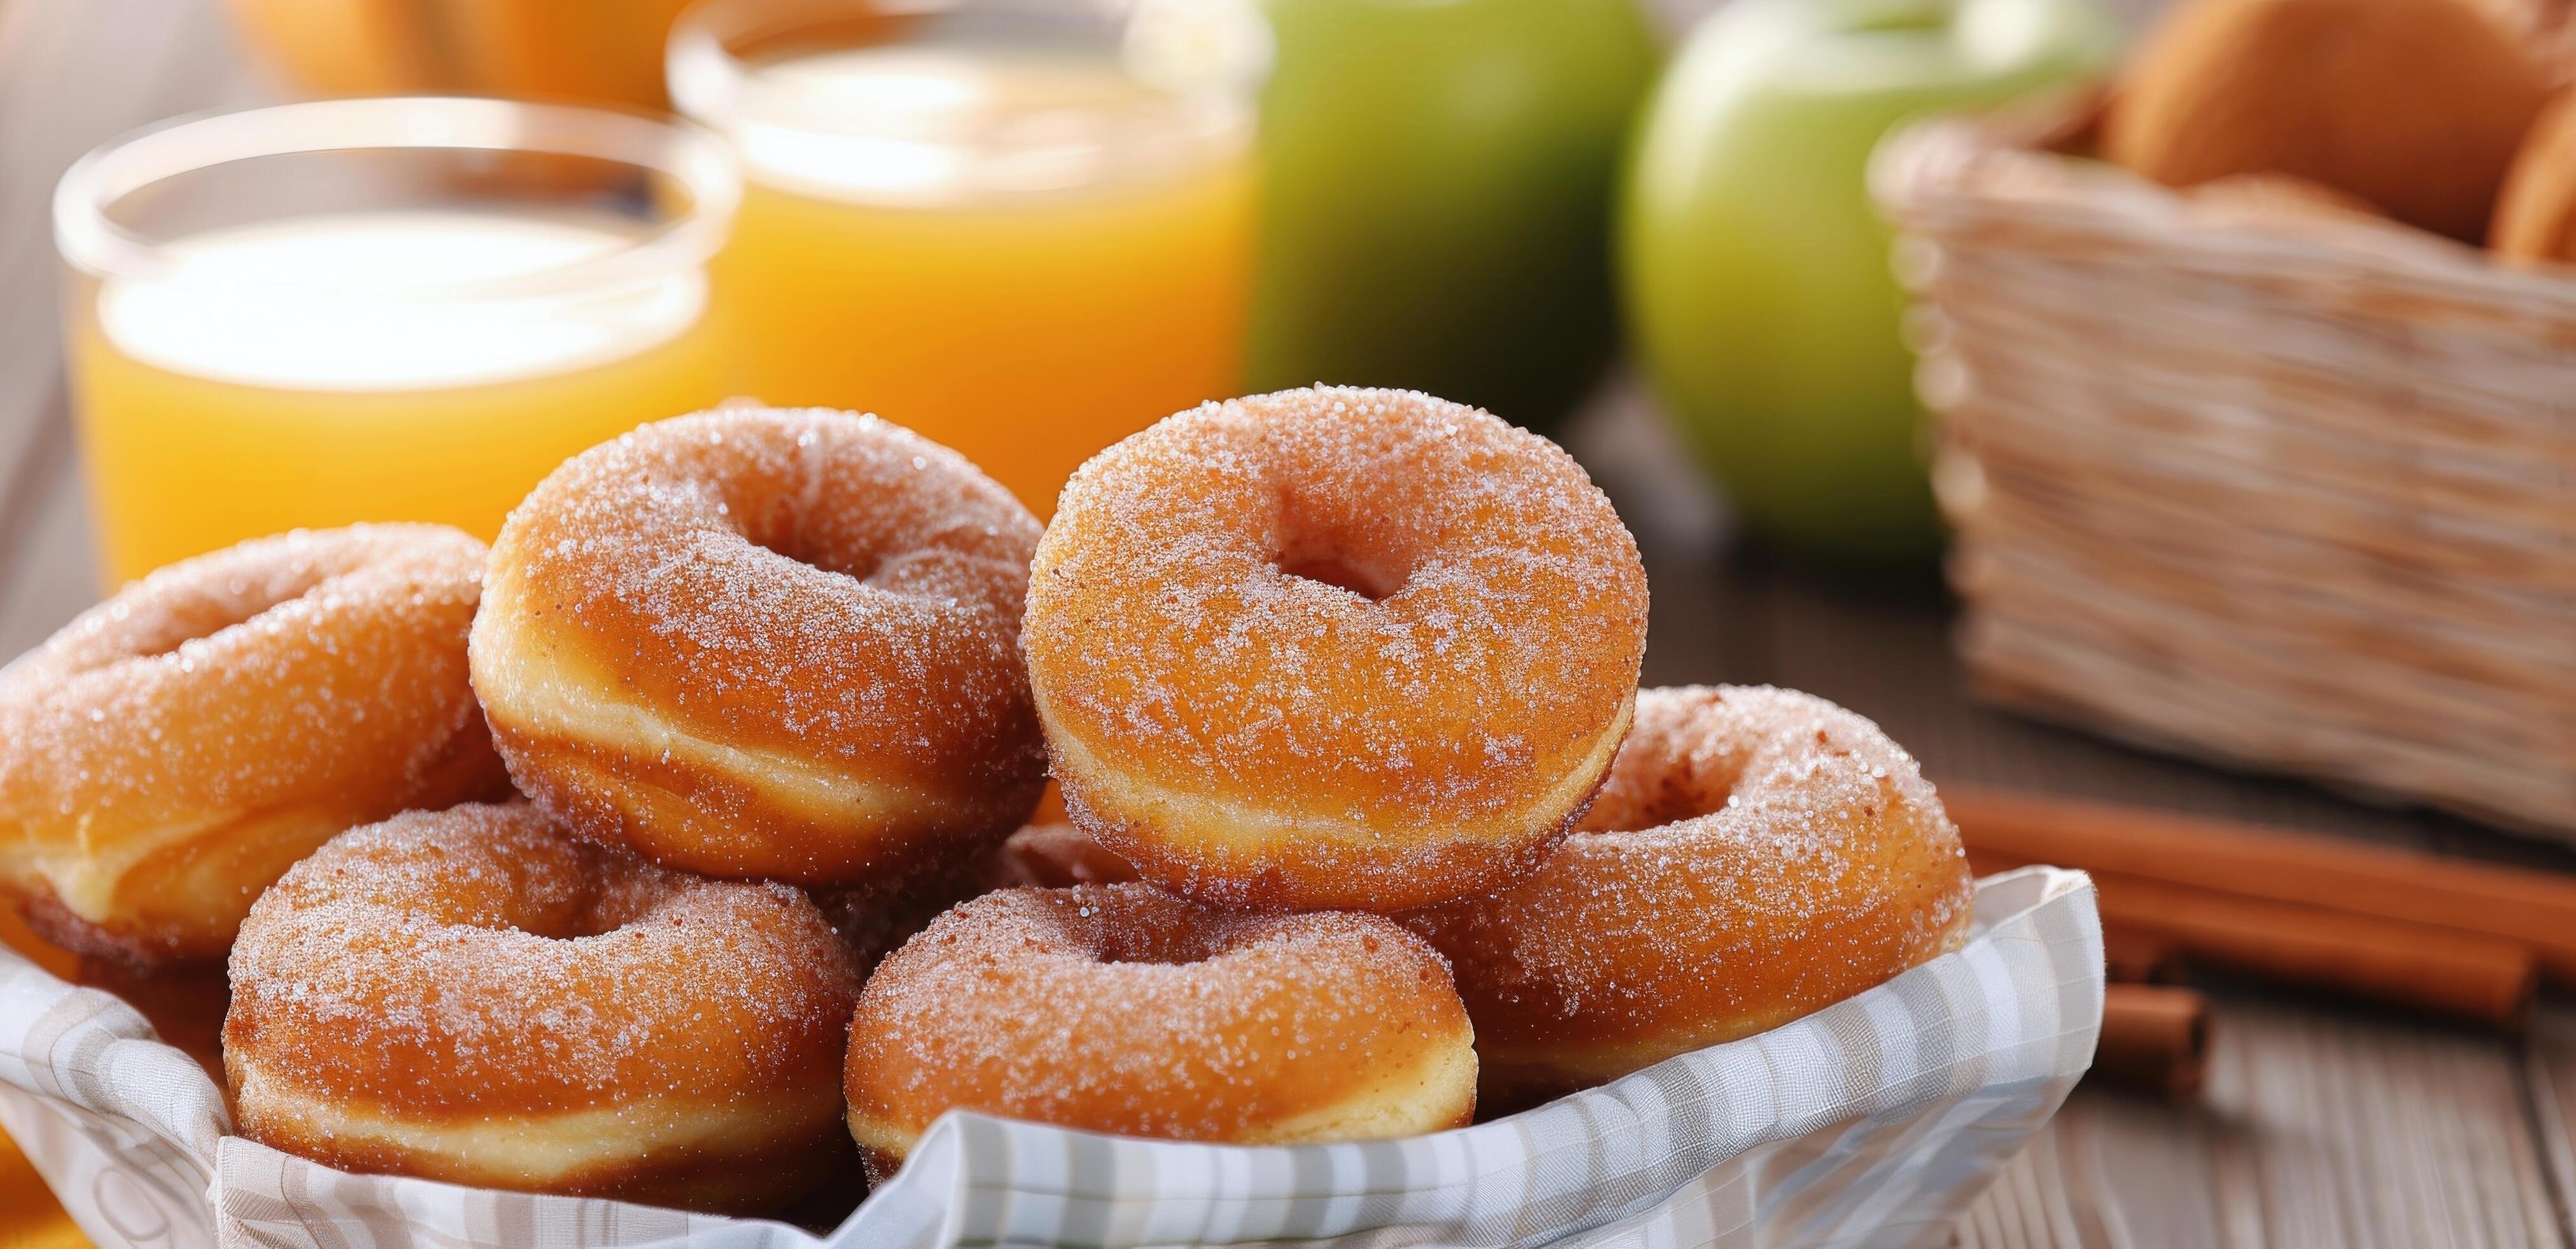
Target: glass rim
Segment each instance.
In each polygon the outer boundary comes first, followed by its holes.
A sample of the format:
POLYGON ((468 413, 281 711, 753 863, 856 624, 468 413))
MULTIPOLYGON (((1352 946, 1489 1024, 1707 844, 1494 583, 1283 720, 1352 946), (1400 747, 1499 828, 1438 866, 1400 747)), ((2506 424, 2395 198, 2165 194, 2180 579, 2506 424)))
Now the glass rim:
MULTIPOLYGON (((801 29, 819 29, 833 16, 878 15, 893 18, 934 15, 976 8, 979 0, 701 0, 681 13, 666 44, 666 86, 675 110, 691 120, 725 129, 747 121, 748 87, 757 77, 762 59, 734 51, 735 42, 783 38, 801 29)), ((1136 72, 1134 37, 1139 22, 1158 22, 1165 28, 1178 28, 1188 16, 1202 19, 1196 34, 1234 46, 1214 49, 1202 72, 1164 88, 1177 96, 1222 98, 1247 104, 1268 78, 1274 52, 1269 24, 1248 0, 1209 5, 1195 0, 1074 0, 1031 10, 1055 18, 1091 17, 1129 36, 1121 54, 1130 73, 1136 72)), ((879 126, 853 127, 846 117, 796 128, 862 137, 935 138, 960 148, 980 146, 972 136, 926 133, 897 110, 889 110, 887 122, 879 126)), ((1086 110, 1108 114, 1143 109, 1142 105, 1099 105, 1086 110)), ((899 37, 884 46, 902 46, 899 37)))
MULTIPOLYGON (((722 244, 742 194, 740 169, 727 143, 691 121, 600 107, 461 96, 386 96, 311 101, 182 115, 128 131, 92 149, 72 164, 56 185, 52 206, 56 249, 63 260, 93 277, 150 281, 173 273, 167 244, 125 227, 108 215, 115 204, 162 181, 221 165, 271 156, 450 149, 583 157, 658 173, 686 189, 688 209, 623 246, 579 260, 504 277, 404 285, 406 294, 442 298, 497 297, 558 293, 568 287, 650 279, 703 265, 722 244)), ((282 288, 331 286, 307 279, 279 282, 282 288)))

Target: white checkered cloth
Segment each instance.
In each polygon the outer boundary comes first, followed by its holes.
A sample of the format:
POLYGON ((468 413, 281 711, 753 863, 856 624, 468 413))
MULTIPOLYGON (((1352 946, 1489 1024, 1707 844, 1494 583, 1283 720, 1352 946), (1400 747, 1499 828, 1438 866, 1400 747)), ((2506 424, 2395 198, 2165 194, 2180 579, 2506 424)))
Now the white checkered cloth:
POLYGON ((0 947, 0 1118, 88 1234, 103 1247, 229 1245, 364 1247, 634 1246, 686 1242, 757 1249, 915 1249, 991 1245, 1127 1246, 1286 1241, 1356 1246, 1572 1244, 1667 1249, 1714 1245, 1903 1245, 1944 1239, 1952 1220, 2055 1109, 2091 1060, 2100 1022, 2104 963, 2092 888, 2082 873, 2031 867, 1981 881, 1970 944, 1866 993, 1768 1033, 1672 1059, 1628 1078, 1494 1123, 1395 1142, 1248 1149, 1106 1137, 958 1113, 936 1123, 900 1174, 825 1237, 773 1222, 696 1216, 625 1203, 468 1189, 414 1179, 346 1174, 231 1135, 222 1096, 192 1059, 158 1041, 134 1010, 102 992, 68 986, 0 947))

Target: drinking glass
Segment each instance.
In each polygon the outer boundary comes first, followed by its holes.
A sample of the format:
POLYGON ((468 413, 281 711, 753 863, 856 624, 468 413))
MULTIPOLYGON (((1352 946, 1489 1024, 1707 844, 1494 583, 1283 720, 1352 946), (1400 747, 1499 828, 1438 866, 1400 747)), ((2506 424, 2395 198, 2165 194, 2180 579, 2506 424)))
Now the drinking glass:
POLYGON ((718 306, 730 336, 733 389, 773 403, 869 410, 964 452, 1044 517, 1069 473, 1094 452, 1170 413, 1239 390, 1254 248, 1256 94, 1268 64, 1268 27, 1249 3, 1214 0, 714 0, 683 18, 672 39, 669 86, 678 108, 734 144, 747 182, 737 229, 714 263, 718 306))
POLYGON ((110 581, 132 578, 169 561, 289 528, 369 521, 441 521, 492 537, 509 508, 565 457, 640 423, 710 405, 725 396, 706 268, 740 197, 739 177, 724 145, 697 128, 602 110, 456 98, 384 98, 296 104, 180 120, 120 138, 82 158, 60 181, 54 205, 57 243, 68 270, 65 332, 74 404, 110 581))

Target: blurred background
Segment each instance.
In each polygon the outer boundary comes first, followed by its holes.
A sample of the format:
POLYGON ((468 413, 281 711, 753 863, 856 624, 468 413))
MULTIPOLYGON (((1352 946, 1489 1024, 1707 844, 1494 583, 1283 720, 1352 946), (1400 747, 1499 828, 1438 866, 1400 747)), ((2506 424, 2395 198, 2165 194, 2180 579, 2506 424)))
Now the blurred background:
MULTIPOLYGON (((704 0, 0 0, 0 655, 19 654, 116 584, 167 562, 293 526, 440 519, 490 536, 522 493, 563 457, 639 423, 737 397, 871 410, 962 450, 1045 517, 1069 472, 1116 439, 1198 401, 1315 382, 1411 387, 1482 406, 1569 446, 1637 531, 1654 587, 1648 682, 1769 682, 1809 689, 1873 717, 1925 761, 1983 869, 2044 860, 2097 871, 2117 984, 2096 1079, 1958 1229, 1974 1245, 2560 1245, 2576 1239, 2576 1018, 2556 996, 2576 966, 2576 270, 2576 122, 2557 0, 704 0)), ((82 1244, 17 1157, 0 1145, 0 1242, 82 1244)), ((121 983, 184 1034, 221 991, 121 983)))

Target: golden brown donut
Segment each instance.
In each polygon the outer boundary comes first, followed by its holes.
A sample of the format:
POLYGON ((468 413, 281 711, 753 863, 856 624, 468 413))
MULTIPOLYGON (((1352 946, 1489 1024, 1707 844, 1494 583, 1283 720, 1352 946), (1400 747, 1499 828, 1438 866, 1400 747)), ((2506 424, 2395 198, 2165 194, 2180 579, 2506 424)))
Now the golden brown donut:
POLYGON ((843 1035, 858 982, 836 938, 806 897, 786 885, 713 881, 659 868, 624 850, 574 839, 525 802, 406 815, 343 835, 292 870, 256 904, 230 959, 233 994, 222 1043, 239 1129, 254 1140, 347 1170, 422 1176, 466 1185, 623 1198, 717 1212, 769 1209, 808 1190, 848 1154, 838 1146, 843 1035))
POLYGON ((833 411, 734 407, 651 424, 566 462, 513 511, 496 545, 473 641, 473 679, 518 786, 574 830, 704 874, 831 886, 913 871, 922 860, 977 859, 1027 818, 1043 783, 1043 750, 1016 641, 1029 561, 1040 528, 1015 498, 954 453, 879 419, 833 411))
POLYGON ((1463 1125, 1473 1116, 1476 1061, 1473 1032, 1441 959, 1419 940, 1382 917, 1345 913, 1258 916, 1210 909, 1138 884, 996 891, 947 913, 886 960, 866 985, 851 1023, 846 1079, 849 1128, 878 1180, 898 1168, 921 1133, 952 1107, 1108 1133, 1215 1142, 1286 1143, 1395 1138, 1463 1125))
POLYGON ((1213 903, 1390 911, 1494 889, 1530 870, 1581 812, 1626 730, 1644 639, 1648 592, 1635 544, 1606 499, 1562 449, 1480 411, 1412 392, 1317 387, 1210 405, 1172 417, 1098 455, 1069 482, 1037 555, 1022 638, 1057 777, 1074 821, 1156 884, 1213 903))
POLYGON ((124 588, 0 672, 0 891, 15 897, 42 934, 74 950, 152 965, 220 958, 260 890, 334 834, 406 809, 499 795, 508 788, 466 678, 466 635, 478 601, 484 546, 461 531, 429 525, 367 525, 260 539, 168 566, 124 588))
POLYGON ((1448 957, 1476 1025, 1487 1107, 1507 1110, 1612 1079, 1681 1053, 1767 1030, 1874 986, 1965 941, 1974 887, 1956 831, 1912 758, 1864 718, 1811 695, 1767 687, 1680 687, 1641 692, 1634 728, 1586 820, 1533 877, 1491 897, 1463 900, 1400 917, 1448 957))

